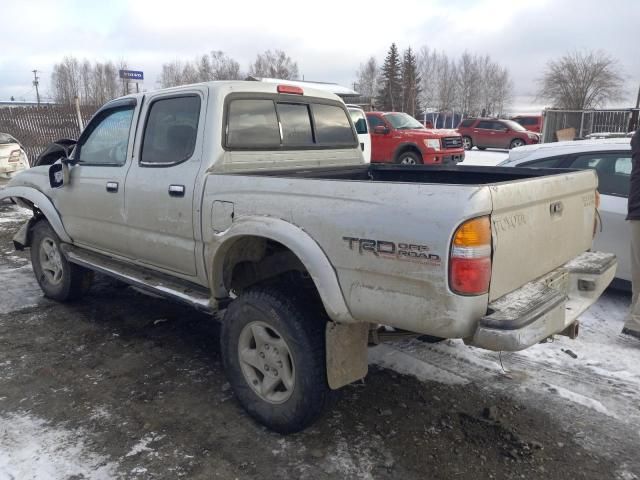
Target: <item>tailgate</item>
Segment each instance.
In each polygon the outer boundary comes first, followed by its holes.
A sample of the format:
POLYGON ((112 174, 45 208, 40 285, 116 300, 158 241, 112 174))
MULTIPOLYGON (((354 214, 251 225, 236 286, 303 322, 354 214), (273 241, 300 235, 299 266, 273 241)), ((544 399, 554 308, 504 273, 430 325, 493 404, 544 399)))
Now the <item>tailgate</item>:
POLYGON ((595 215, 595 190, 597 186, 597 176, 592 170, 565 173, 491 185, 490 189, 493 203, 492 220, 493 254, 490 302, 551 271, 591 248, 595 215))

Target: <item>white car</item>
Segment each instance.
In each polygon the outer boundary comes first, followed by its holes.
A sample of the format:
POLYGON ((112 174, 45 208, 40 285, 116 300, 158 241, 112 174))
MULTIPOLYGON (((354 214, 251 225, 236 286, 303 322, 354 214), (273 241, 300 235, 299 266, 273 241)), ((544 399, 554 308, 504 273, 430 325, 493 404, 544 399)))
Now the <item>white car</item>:
POLYGON ((366 164, 371 162, 371 141, 368 123, 363 109, 356 105, 352 105, 348 104, 347 107, 350 114, 356 130, 363 155, 366 164))
POLYGON ((630 138, 614 138, 603 140, 592 140, 557 142, 525 146, 510 151, 508 159, 497 165, 502 166, 509 166, 543 168, 561 168, 594 169, 598 174, 599 179, 601 230, 597 232, 594 242, 595 250, 615 253, 618 259, 618 266, 615 283, 618 287, 629 288, 631 279, 630 262, 630 225, 625 219, 627 214, 627 203, 632 165, 631 156, 630 138))
POLYGON ((10 135, 5 133, 0 133, 0 177, 10 178, 16 173, 30 167, 29 166, 28 157, 18 141, 10 135))

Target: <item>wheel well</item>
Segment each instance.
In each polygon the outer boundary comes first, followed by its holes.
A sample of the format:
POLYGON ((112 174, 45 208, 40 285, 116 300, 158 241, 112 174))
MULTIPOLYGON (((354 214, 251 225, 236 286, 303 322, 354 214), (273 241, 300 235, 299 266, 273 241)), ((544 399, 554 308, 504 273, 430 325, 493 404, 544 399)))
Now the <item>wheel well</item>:
POLYGON ((262 237, 252 236, 245 236, 236 240, 226 253, 223 266, 223 278, 225 289, 230 292, 238 292, 255 284, 274 283, 289 278, 294 277, 297 285, 303 286, 307 289, 312 288, 317 294, 317 290, 309 273, 304 265, 294 252, 284 245, 273 240, 262 237))
POLYGON ((415 144, 409 144, 402 146, 398 149, 394 158, 395 161, 397 161, 403 153, 410 152, 417 154, 420 159, 422 159, 422 153, 419 149, 415 144))

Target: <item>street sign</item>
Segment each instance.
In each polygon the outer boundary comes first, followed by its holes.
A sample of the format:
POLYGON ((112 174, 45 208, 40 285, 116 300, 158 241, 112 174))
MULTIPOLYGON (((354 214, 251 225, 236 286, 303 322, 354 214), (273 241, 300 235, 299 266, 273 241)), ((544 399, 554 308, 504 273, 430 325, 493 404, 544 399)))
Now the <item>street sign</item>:
POLYGON ((119 76, 121 79, 136 80, 144 80, 144 76, 142 71, 123 70, 119 70, 119 76))

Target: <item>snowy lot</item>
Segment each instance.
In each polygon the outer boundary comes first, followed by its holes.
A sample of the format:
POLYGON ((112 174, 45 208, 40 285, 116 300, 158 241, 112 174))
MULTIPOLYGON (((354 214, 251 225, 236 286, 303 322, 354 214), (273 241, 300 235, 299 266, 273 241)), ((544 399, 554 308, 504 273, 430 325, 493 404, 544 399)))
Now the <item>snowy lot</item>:
MULTIPOLYGON (((26 479, 195 478, 364 478, 443 478, 640 479, 640 342, 619 335, 629 303, 629 294, 610 290, 581 319, 581 336, 573 341, 563 337, 519 353, 492 353, 466 346, 456 339, 432 345, 413 339, 370 349, 371 371, 365 382, 343 389, 333 408, 308 431, 283 438, 255 425, 237 406, 221 371, 215 321, 181 306, 149 297, 99 278, 89 295, 77 303, 61 305, 42 298, 29 265, 28 252, 14 252, 9 239, 27 215, 13 206, 0 207, 0 480, 26 479)), ((506 151, 468 151, 466 164, 493 164, 506 157, 506 151)))

